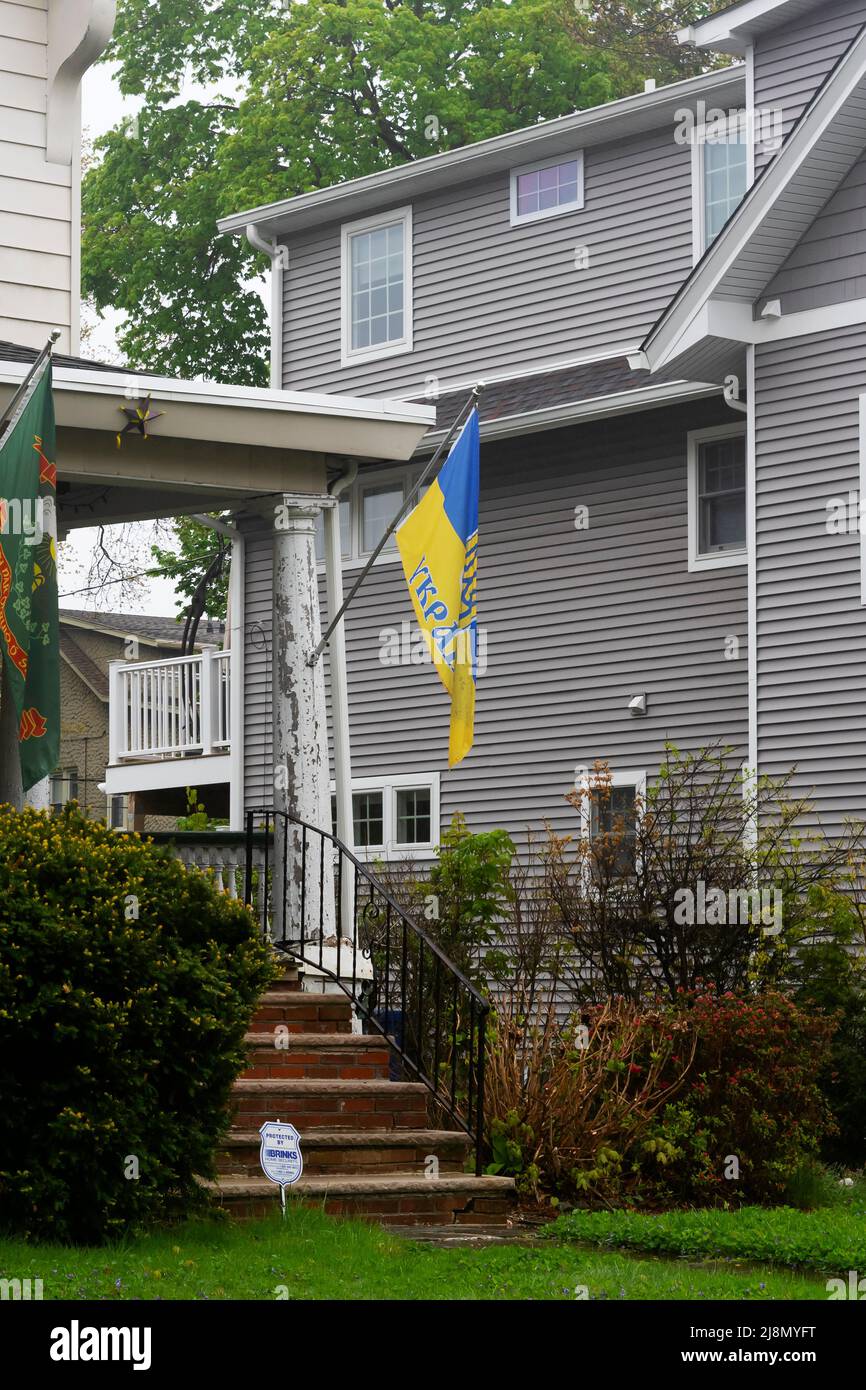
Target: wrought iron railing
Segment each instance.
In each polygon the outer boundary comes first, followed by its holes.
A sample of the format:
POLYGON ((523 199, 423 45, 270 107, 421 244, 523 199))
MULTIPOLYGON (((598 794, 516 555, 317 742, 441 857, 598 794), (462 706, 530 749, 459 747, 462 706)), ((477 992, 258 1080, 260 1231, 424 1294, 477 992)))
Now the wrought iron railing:
POLYGON ((283 812, 262 808, 247 812, 244 898, 254 911, 263 931, 276 945, 338 985, 351 998, 366 1030, 386 1038, 403 1077, 420 1081, 430 1090, 439 1122, 450 1121, 467 1132, 474 1142, 476 1172, 481 1174, 484 1125, 485 1035, 489 1003, 419 924, 398 903, 377 876, 334 836, 283 812))

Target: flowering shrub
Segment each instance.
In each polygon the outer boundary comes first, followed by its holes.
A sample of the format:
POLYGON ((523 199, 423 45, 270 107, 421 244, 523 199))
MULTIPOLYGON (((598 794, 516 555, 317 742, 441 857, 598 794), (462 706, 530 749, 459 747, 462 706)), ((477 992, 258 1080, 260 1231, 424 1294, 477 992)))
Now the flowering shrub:
POLYGON ((273 973, 268 954, 245 907, 216 890, 205 876, 188 870, 168 852, 134 836, 118 835, 69 806, 58 816, 0 808, 0 1220, 4 1227, 42 1238, 92 1242, 200 1201, 196 1174, 210 1174, 213 1148, 226 1124, 230 1086, 243 1064, 243 1036, 258 997, 273 973))
POLYGON ((685 1017, 696 1048, 687 1086, 664 1114, 659 1134, 677 1148, 680 1156, 666 1169, 665 1187, 676 1199, 715 1204, 725 1202, 774 1202, 782 1199, 788 1182, 804 1161, 817 1154, 823 1139, 833 1130, 832 1117, 819 1083, 829 1059, 834 1022, 825 1016, 799 1008, 780 992, 768 991, 748 997, 707 992, 680 995, 679 1017, 685 1017))

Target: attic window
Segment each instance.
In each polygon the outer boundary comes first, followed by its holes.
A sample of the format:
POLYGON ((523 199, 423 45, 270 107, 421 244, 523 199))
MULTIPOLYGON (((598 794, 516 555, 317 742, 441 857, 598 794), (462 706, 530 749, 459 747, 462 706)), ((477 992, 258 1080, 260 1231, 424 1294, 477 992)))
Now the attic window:
POLYGON ((510 219, 511 226, 562 214, 583 207, 583 155, 581 150, 570 155, 558 157, 512 170, 510 177, 510 219))

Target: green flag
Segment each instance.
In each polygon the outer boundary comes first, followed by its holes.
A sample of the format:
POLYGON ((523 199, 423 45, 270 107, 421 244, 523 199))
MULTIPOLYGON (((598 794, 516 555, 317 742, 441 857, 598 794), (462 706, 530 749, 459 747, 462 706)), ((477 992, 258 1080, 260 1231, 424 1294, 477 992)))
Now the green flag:
POLYGON ((0 653, 17 715, 22 783, 24 791, 55 770, 59 758, 60 724, 58 609, 56 553, 56 458, 51 359, 49 355, 8 428, 0 438, 0 653))

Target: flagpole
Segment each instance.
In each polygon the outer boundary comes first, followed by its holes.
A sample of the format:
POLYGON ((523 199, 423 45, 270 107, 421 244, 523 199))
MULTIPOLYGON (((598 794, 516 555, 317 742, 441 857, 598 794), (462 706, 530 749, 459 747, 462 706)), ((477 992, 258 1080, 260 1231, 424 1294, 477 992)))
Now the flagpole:
POLYGON ((40 367, 51 354, 53 346, 60 336, 60 330, 55 330, 50 335, 48 341, 38 355, 0 419, 0 440, 14 424, 16 415, 26 407, 28 389, 33 381, 40 367))
POLYGON ((308 659, 308 665, 313 666, 321 655, 335 629, 347 610, 390 536, 396 529, 456 433, 477 406, 480 395, 484 388, 484 382, 478 381, 473 389, 467 401, 461 409, 393 520, 383 534, 339 609, 329 624, 324 634, 308 659))

